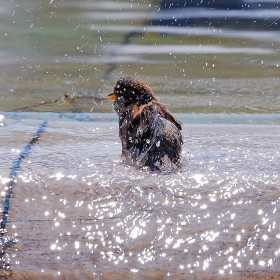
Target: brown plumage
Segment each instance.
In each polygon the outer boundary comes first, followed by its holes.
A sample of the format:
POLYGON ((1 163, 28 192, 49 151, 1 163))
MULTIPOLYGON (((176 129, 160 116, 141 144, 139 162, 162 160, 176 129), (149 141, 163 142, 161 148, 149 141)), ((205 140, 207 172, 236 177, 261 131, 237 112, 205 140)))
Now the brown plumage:
POLYGON ((137 162, 137 164, 148 166, 153 170, 162 170, 165 165, 179 163, 183 141, 181 133, 181 125, 162 103, 158 102, 153 93, 150 87, 143 82, 131 77, 126 77, 118 80, 112 94, 107 95, 109 99, 114 100, 113 107, 119 117, 119 134, 122 145, 122 155, 126 157, 130 157, 137 162))

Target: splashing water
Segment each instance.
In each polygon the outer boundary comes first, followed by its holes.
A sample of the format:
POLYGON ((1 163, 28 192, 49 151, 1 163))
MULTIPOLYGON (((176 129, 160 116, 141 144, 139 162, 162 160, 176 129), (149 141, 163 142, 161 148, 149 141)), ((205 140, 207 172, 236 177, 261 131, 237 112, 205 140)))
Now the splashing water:
MULTIPOLYGON (((194 274, 204 280, 214 276, 252 277, 269 273, 279 274, 280 235, 279 220, 279 141, 279 127, 266 125, 194 125, 184 124, 183 131, 186 144, 183 150, 184 161, 178 172, 168 174, 154 173, 122 163, 116 122, 98 122, 94 123, 49 121, 46 130, 26 160, 22 163, 11 200, 10 221, 7 227, 8 233, 16 237, 19 250, 7 253, 12 255, 10 262, 14 275, 36 275, 37 279, 46 276, 77 277, 121 279, 125 276, 137 279, 179 277, 187 278, 194 274)), ((28 131, 36 130, 37 121, 25 120, 19 126, 17 121, 10 120, 4 131, 4 144, 0 152, 7 151, 6 166, 10 166, 14 152, 6 147, 22 148, 21 140, 11 143, 10 139, 18 139, 23 127, 28 131)), ((2 164, 0 185, 3 197, 5 193, 6 170, 2 164)))

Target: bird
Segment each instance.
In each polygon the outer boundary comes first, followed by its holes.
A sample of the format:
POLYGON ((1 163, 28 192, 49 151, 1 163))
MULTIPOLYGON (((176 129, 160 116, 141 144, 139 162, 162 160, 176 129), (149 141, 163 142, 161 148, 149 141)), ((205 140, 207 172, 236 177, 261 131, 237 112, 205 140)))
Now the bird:
POLYGON ((122 146, 122 157, 129 158, 138 165, 143 166, 147 166, 153 171, 157 170, 162 171, 168 166, 176 166, 180 163, 183 140, 181 132, 182 128, 181 124, 170 112, 164 105, 157 100, 151 88, 144 82, 132 77, 125 77, 119 79, 114 87, 113 92, 106 97, 114 101, 112 107, 117 114, 119 119, 119 135, 122 146))

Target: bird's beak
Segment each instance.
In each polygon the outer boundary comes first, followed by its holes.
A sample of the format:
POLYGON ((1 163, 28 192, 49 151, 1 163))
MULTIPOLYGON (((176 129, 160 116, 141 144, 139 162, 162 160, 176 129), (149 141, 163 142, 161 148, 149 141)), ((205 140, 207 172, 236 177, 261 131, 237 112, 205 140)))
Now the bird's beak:
POLYGON ((115 93, 111 93, 106 97, 109 99, 115 101, 117 97, 115 93))

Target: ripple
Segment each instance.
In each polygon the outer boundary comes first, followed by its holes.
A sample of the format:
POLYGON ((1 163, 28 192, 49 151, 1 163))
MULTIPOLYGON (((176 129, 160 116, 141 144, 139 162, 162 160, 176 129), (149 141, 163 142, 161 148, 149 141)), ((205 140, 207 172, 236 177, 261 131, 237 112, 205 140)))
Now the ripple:
MULTIPOLYGON (((39 277, 48 274, 56 277, 58 270, 63 277, 69 276, 69 270, 74 271, 77 277, 84 278, 88 275, 113 279, 125 277, 154 278, 199 276, 208 280, 209 275, 238 277, 278 273, 280 248, 280 232, 279 221, 280 197, 279 154, 279 126, 213 125, 194 125, 184 124, 183 131, 185 140, 184 155, 191 154, 190 160, 185 160, 178 172, 166 174, 155 173, 123 163, 120 157, 120 147, 116 123, 104 122, 94 123, 49 121, 47 129, 28 157, 22 164, 11 201, 12 210, 8 232, 17 238, 21 251, 12 252, 11 265, 15 273, 19 271, 30 276, 30 262, 33 272, 39 277)), ((5 190, 5 176, 1 174, 0 187, 5 190)), ((18 126, 9 125, 10 131, 17 130, 18 126)))

